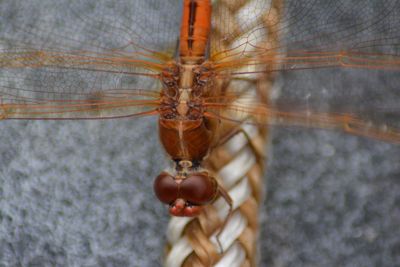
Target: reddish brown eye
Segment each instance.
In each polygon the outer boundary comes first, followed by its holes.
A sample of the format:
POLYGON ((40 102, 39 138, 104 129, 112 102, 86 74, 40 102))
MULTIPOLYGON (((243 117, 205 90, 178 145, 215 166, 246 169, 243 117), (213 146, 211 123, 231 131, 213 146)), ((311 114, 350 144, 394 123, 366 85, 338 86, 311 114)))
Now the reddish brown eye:
POLYGON ((180 186, 180 197, 184 199, 188 202, 194 205, 202 205, 206 204, 212 200, 213 200, 217 192, 218 186, 216 180, 212 177, 211 177, 205 172, 201 173, 194 173, 189 176, 183 180, 180 186))
POLYGON ((179 186, 176 182, 173 176, 165 172, 163 172, 159 175, 158 175, 154 182, 153 188, 156 195, 159 200, 164 203, 169 204, 173 203, 178 197, 179 191, 179 186))

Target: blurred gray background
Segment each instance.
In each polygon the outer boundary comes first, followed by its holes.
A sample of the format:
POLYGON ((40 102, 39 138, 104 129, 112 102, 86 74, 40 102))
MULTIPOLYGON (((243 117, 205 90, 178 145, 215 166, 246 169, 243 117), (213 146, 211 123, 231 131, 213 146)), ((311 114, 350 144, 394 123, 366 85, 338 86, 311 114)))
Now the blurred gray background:
MULTIPOLYGON (((106 121, 1 121, 0 164, 0 266, 160 266, 169 215, 165 207, 157 201, 152 191, 153 180, 168 162, 159 144, 155 117, 106 121)), ((280 127, 271 130, 271 143, 266 178, 267 197, 262 207, 261 256, 261 266, 400 266, 400 146, 331 131, 280 127)), ((362 71, 341 71, 321 70, 310 72, 283 73, 283 90, 299 90, 312 87, 316 90, 320 88, 337 89, 396 87, 398 73, 372 73, 362 71)), ((29 19, 14 16, 10 10, 23 10, 27 17, 37 17, 36 11, 43 15, 43 19, 55 20, 52 1, 1 1, 2 18, 0 31, 5 29, 9 20, 27 19, 24 23, 29 25, 29 19)), ((71 1, 71 9, 88 15, 97 8, 109 19, 126 9, 117 9, 110 0, 105 8, 86 5, 87 11, 81 5, 84 1, 71 1)), ((148 9, 166 12, 163 5, 152 5, 155 1, 149 1, 148 9)), ((128 17, 127 23, 136 23, 144 13, 136 17, 128 17)), ((367 1, 372 9, 377 1, 367 1)), ((116 7, 129 4, 121 0, 116 7)), ((166 1, 167 5, 174 6, 174 1, 166 1)), ((70 1, 58 1, 68 6, 70 1)), ((61 3, 56 10, 63 11, 61 3)), ((145 4, 138 4, 138 8, 144 8, 145 4)), ((118 21, 123 21, 124 17, 118 17, 118 21)), ((132 12, 138 13, 133 5, 132 12)), ((339 6, 345 2, 337 1, 339 6)))

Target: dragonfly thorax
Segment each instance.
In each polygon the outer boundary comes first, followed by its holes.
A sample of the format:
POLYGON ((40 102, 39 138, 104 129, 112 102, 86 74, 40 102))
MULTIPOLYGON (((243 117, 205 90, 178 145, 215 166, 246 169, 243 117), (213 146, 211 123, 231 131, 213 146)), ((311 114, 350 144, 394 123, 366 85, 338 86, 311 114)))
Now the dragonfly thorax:
POLYGON ((210 75, 209 70, 204 64, 200 65, 192 64, 178 64, 172 63, 161 73, 161 79, 163 84, 162 97, 160 112, 162 118, 167 119, 194 120, 202 119, 203 114, 203 98, 209 88, 210 75))

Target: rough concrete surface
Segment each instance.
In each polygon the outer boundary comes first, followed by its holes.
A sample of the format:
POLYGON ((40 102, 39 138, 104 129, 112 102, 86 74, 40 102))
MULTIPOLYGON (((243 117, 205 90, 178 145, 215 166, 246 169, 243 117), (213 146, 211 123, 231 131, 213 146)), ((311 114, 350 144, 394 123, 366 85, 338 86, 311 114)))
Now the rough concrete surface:
MULTIPOLYGON (((0 164, 0 266, 161 266, 168 216, 166 208, 156 200, 152 190, 153 179, 168 163, 158 141, 156 117, 102 121, 1 121, 0 164)), ((270 156, 267 169, 267 195, 262 210, 262 221, 260 266, 400 266, 400 146, 333 131, 281 127, 272 129, 270 156)), ((298 90, 309 87, 335 89, 340 87, 345 89, 387 86, 394 88, 399 80, 397 73, 373 74, 364 71, 336 72, 323 70, 312 72, 284 73, 282 87, 286 90, 298 90)), ((0 1, 2 11, 25 5, 26 17, 42 15, 51 21, 53 1, 31 1, 0 1)), ((57 1, 82 14, 90 14, 92 6, 78 7, 83 1, 57 1)), ((11 13, 8 18, 1 19, 0 32, 14 18, 11 13)), ((135 24, 143 14, 127 21, 135 24)), ((111 4, 100 15, 114 8, 111 4)))

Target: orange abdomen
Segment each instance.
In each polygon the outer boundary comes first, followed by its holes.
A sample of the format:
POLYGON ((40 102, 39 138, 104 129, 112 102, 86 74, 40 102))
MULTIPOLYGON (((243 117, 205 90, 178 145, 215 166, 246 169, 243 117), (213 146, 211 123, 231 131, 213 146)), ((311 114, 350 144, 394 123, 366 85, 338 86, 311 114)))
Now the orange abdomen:
POLYGON ((204 58, 208 42, 211 25, 211 0, 184 0, 184 7, 182 21, 181 25, 179 55, 183 58, 191 58, 195 60, 199 59, 204 58))

